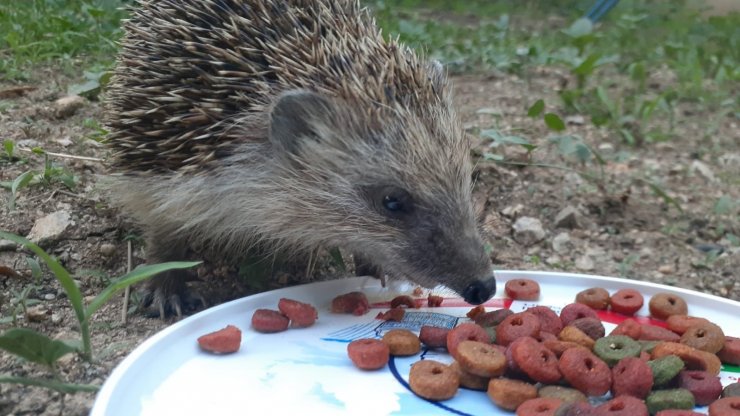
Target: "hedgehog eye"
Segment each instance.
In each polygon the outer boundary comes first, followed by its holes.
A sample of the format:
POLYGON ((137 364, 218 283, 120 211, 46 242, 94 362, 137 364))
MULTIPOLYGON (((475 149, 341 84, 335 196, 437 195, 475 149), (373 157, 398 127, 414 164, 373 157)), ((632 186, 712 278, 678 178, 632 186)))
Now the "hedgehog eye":
POLYGON ((388 211, 393 212, 398 212, 404 210, 404 205, 399 199, 395 197, 390 195, 386 195, 383 199, 382 203, 384 208, 388 211))

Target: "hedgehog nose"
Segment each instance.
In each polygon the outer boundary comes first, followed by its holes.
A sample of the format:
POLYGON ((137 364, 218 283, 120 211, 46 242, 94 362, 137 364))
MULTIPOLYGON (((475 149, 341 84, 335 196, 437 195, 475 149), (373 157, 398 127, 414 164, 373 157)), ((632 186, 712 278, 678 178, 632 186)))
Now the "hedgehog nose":
POLYGON ((488 280, 484 281, 478 280, 468 286, 462 293, 463 299, 468 303, 476 305, 484 303, 494 295, 496 291, 496 283, 495 278, 492 277, 488 280))

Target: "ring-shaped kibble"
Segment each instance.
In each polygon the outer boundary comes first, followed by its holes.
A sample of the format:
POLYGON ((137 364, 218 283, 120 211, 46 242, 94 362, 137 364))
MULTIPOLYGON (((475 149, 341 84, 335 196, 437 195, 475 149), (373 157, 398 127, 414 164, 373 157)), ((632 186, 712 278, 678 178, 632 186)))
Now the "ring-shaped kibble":
POLYGON ((708 373, 704 371, 700 371, 682 370, 678 376, 678 387, 687 389, 691 392, 695 399, 696 404, 700 406, 708 405, 720 397, 722 390, 722 385, 719 377, 708 373))
POLYGON ((733 365, 740 366, 740 338, 726 336, 724 345, 722 349, 717 353, 718 358, 724 363, 733 365))
POLYGON ((708 323, 709 321, 704 318, 685 315, 672 315, 666 319, 666 324, 668 329, 674 332, 679 335, 681 335, 690 327, 699 323, 708 323))
POLYGON ((485 391, 488 387, 488 385, 490 378, 478 376, 464 370, 457 361, 453 361, 449 366, 452 370, 458 372, 460 387, 461 387, 473 390, 485 391))
POLYGON ((475 375, 482 377, 497 377, 503 375, 506 369, 506 357, 498 348, 493 345, 476 341, 464 340, 457 347, 457 360, 460 366, 465 370, 475 375))
POLYGON ((640 327, 641 327, 639 339, 642 340, 662 341, 673 342, 678 342, 681 337, 677 334, 670 330, 659 326, 647 324, 641 324, 640 327))
POLYGON ((459 325, 448 332, 446 342, 448 351, 452 357, 457 359, 457 347, 460 342, 467 340, 477 341, 486 343, 491 339, 485 329, 477 324, 468 322, 459 325))
POLYGON ((507 410, 513 411, 519 406, 526 401, 537 397, 537 388, 532 384, 522 381, 505 378, 494 378, 490 380, 487 391, 489 398, 498 406, 507 410))
POLYGON ((644 402, 637 398, 630 396, 618 396, 596 407, 594 415, 623 416, 649 416, 648 409, 644 402))
POLYGON ((682 335, 680 339, 680 343, 690 346, 694 348, 714 354, 718 353, 724 347, 725 341, 725 335, 722 329, 718 326, 710 322, 698 323, 688 328, 682 335))
POLYGON ((575 301, 590 307, 590 308, 598 310, 606 310, 610 303, 610 297, 609 293, 606 289, 598 287, 595 287, 587 289, 580 292, 576 295, 575 301))
POLYGON ((596 340, 593 349, 594 353, 611 367, 615 365, 624 358, 629 357, 638 357, 641 351, 641 345, 636 341, 624 335, 610 335, 596 340))
POLYGON ((541 327, 540 319, 536 315, 526 312, 520 312, 509 316, 502 321, 496 328, 496 343, 500 345, 507 346, 516 339, 526 336, 534 337, 538 337, 541 327))
POLYGON ((554 398, 547 398, 539 397, 537 398, 529 399, 516 408, 516 416, 554 416, 559 408, 563 403, 561 400, 554 398))
POLYGON ((583 318, 576 319, 570 322, 567 326, 573 326, 578 328, 592 339, 596 340, 605 336, 605 328, 603 324, 600 319, 587 317, 583 318))
POLYGON ((546 306, 536 306, 525 309, 525 312, 532 313, 540 319, 541 326, 540 329, 541 332, 546 332, 557 335, 562 330, 563 324, 558 315, 550 308, 546 306))
POLYGON ((525 337, 515 344, 511 345, 511 353, 512 357, 519 369, 532 379, 532 380, 546 384, 552 384, 558 382, 562 377, 558 365, 558 359, 556 355, 542 344, 530 337, 525 337))
POLYGON ((647 362, 639 358, 633 357, 626 357, 618 362, 612 369, 612 376, 613 380, 611 390, 614 397, 625 395, 632 396, 643 400, 650 392, 653 386, 653 375, 650 367, 647 362))
POLYGON ((565 326, 558 335, 558 339, 562 341, 572 342, 582 346, 588 349, 588 350, 592 350, 595 342, 592 338, 576 327, 572 326, 565 326))
POLYGON ((497 326, 508 316, 515 313, 509 309, 498 309, 498 310, 486 312, 482 314, 475 316, 473 319, 474 322, 484 328, 489 327, 497 326))
POLYGON ((610 390, 612 383, 612 374, 610 368, 600 359, 588 350, 580 348, 573 348, 567 350, 561 355, 558 366, 560 371, 565 379, 570 385, 589 396, 601 396, 610 390))
POLYGON ((446 348, 447 344, 447 336, 450 330, 451 329, 445 328, 425 325, 420 328, 419 337, 420 341, 430 348, 446 348))
POLYGON ((740 397, 728 397, 720 399, 709 405, 709 416, 740 416, 740 397))
POLYGON ((611 331, 610 335, 624 335, 629 337, 635 340, 639 339, 641 332, 641 326, 638 322, 631 318, 627 318, 620 323, 611 331))
POLYGON ((706 416, 706 414, 684 409, 668 409, 666 410, 662 410, 655 414, 655 416, 706 416))
POLYGON ((573 388, 556 385, 547 385, 539 388, 538 392, 538 396, 541 397, 555 398, 560 400, 565 403, 580 402, 585 402, 589 399, 583 393, 573 388))
POLYGON ((591 318, 598 319, 598 316, 594 310, 587 306, 579 303, 572 303, 563 307, 559 315, 563 326, 567 326, 573 321, 577 319, 584 318, 591 318))
POLYGON ((367 338, 353 341, 348 344, 347 351, 349 357, 355 366, 363 370, 376 370, 385 366, 389 360, 390 350, 387 344, 379 340, 367 338))
POLYGON ((535 300, 539 298, 540 292, 540 286, 536 281, 529 279, 513 279, 506 282, 505 287, 505 292, 507 296, 515 300, 535 300))
POLYGON ((627 289, 620 289, 611 296, 610 301, 610 306, 612 311, 618 313, 630 316, 635 314, 639 310, 641 309, 644 303, 644 298, 641 293, 633 289, 625 288, 627 289))
MULTIPOLYGON (((695 406, 694 398, 690 391, 680 388, 675 389, 657 390, 649 394, 645 401, 649 410, 650 414, 655 414, 661 410, 672 409, 685 409, 690 410, 694 408, 695 406)), ((728 416, 726 413, 722 416, 728 416)))
POLYGON ((740 382, 735 382, 725 386, 722 392, 721 396, 722 398, 729 397, 740 397, 740 382))
POLYGON ((685 300, 676 294, 668 293, 659 293, 652 296, 649 302, 649 306, 650 314, 657 319, 664 320, 673 315, 688 315, 688 306, 685 300))
POLYGON ((717 355, 696 349, 686 345, 674 342, 659 342, 653 349, 650 356, 654 359, 660 358, 669 355, 676 355, 683 361, 687 370, 699 370, 706 371, 717 376, 721 369, 721 362, 717 355))
POLYGON ((421 397, 434 401, 442 401, 452 398, 456 393, 459 387, 459 374, 449 366, 433 360, 423 360, 417 362, 412 365, 409 373, 409 385, 412 391, 421 397))
POLYGON ((678 375, 685 365, 682 359, 675 355, 669 355, 653 360, 647 362, 650 367, 653 375, 653 380, 654 386, 659 387, 666 385, 678 375))
POLYGON ((413 355, 419 352, 421 348, 421 342, 416 334, 406 329, 394 329, 385 333, 382 338, 382 341, 387 344, 390 350, 390 354, 396 356, 408 356, 413 355))

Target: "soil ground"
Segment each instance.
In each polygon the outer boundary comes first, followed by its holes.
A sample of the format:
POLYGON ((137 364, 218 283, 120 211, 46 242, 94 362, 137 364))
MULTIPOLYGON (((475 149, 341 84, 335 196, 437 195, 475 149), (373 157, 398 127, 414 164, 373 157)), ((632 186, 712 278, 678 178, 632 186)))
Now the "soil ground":
MULTIPOLYGON (((615 276, 661 283, 740 300, 740 252, 727 235, 740 235, 736 205, 730 212, 719 212, 714 208, 721 195, 740 201, 740 132, 736 118, 704 112, 697 106, 677 106, 674 141, 623 148, 618 137, 576 117, 568 118, 568 132, 580 135, 592 148, 600 150, 607 160, 601 180, 590 180, 575 171, 598 174, 598 168, 566 159, 546 140, 549 134, 543 123, 526 117, 526 109, 536 96, 557 103, 556 91, 567 76, 555 70, 542 68, 525 80, 512 75, 468 75, 454 77, 456 102, 478 154, 489 152, 506 155, 507 160, 527 161, 527 154, 517 146, 493 149, 476 132, 494 127, 502 131, 527 131, 539 147, 534 155, 539 163, 558 166, 553 168, 477 162, 475 193, 497 269, 560 270, 615 276), (542 240, 525 246, 513 238, 512 225, 521 216, 539 218, 546 234, 542 240), (681 206, 683 213, 660 198, 638 178, 652 178, 681 206), (567 206, 578 211, 576 222, 556 227, 556 215, 567 206), (706 253, 713 248, 719 256, 706 253)), ((69 213, 72 223, 60 237, 43 245, 76 275, 85 297, 95 296, 104 286, 104 276, 122 276, 126 267, 126 236, 137 231, 108 204, 97 177, 108 173, 104 162, 56 156, 51 159, 78 177, 77 186, 71 190, 57 182, 20 189, 14 211, 8 210, 9 191, 0 191, 0 229, 26 236, 39 218, 59 210, 69 213)), ((105 159, 108 155, 104 146, 89 137, 93 132, 84 120, 101 120, 101 103, 88 101, 72 115, 57 117, 55 100, 61 97, 71 81, 51 68, 40 70, 33 90, 3 101, 5 107, 0 112, 0 138, 11 139, 21 148, 41 147, 48 152, 105 159)), ((48 272, 35 282, 25 260, 28 253, 11 245, 0 250, 0 266, 8 267, 0 277, 0 317, 10 316, 15 305, 12 301, 25 286, 34 285, 26 298, 38 301, 31 314, 19 314, 17 325, 33 328, 58 338, 77 338, 76 320, 62 289, 48 272)), ((142 341, 173 322, 131 314, 127 324, 121 324, 121 301, 117 296, 99 311, 92 324, 94 363, 84 362, 74 355, 65 356, 59 368, 60 376, 68 382, 102 384, 114 367, 142 341)), ((0 414, 86 415, 94 402, 94 393, 66 395, 35 387, 0 384, 0 414)), ((0 181, 11 181, 27 170, 44 170, 42 157, 16 149, 29 163, 0 163, 0 181)), ((2 352, 0 356, 0 374, 47 377, 45 370, 2 352)), ((135 243, 134 263, 144 262, 143 247, 135 243)), ((237 283, 239 291, 216 299, 220 301, 250 293, 237 283)), ((207 267, 200 274, 207 277, 226 273, 207 267)), ((19 86, 0 83, 0 91, 19 86)), ((667 80, 653 79, 654 89, 667 80)), ((12 327, 1 323, 0 330, 12 327)))

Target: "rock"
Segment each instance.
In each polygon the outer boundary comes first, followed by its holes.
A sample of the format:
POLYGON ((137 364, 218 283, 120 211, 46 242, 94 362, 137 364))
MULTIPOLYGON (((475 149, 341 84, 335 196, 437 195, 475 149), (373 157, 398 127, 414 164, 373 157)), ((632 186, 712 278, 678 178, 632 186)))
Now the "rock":
POLYGON ((581 115, 574 115, 570 116, 566 116, 564 121, 568 124, 575 125, 583 125, 585 122, 585 118, 581 115))
POLYGON ((575 267, 581 270, 588 271, 592 270, 596 267, 593 260, 590 256, 586 255, 581 255, 583 256, 578 257, 575 262, 575 267))
POLYGON ((55 101, 53 107, 54 116, 58 118, 66 118, 71 116, 85 104, 85 99, 77 95, 69 95, 61 98, 55 101))
POLYGON ((3 239, 0 239, 0 252, 3 251, 15 251, 17 247, 16 243, 12 241, 3 239))
POLYGON ((27 237, 30 240, 35 243, 40 244, 51 241, 57 240, 72 223, 70 213, 67 211, 61 210, 63 211, 57 211, 42 218, 37 219, 27 237))
POLYGON ((556 215, 554 224, 556 228, 582 228, 582 223, 583 221, 580 214, 578 210, 572 206, 566 206, 556 215))
POLYGON ((523 245, 527 246, 532 245, 544 239, 546 234, 539 219, 524 216, 517 219, 513 226, 513 236, 514 240, 523 245))
POLYGON ((716 181, 715 175, 709 167, 709 166, 702 162, 698 160, 694 160, 689 168, 692 173, 697 173, 708 181, 712 182, 716 181))
POLYGON ((52 140, 56 143, 64 147, 67 147, 73 144, 73 142, 68 135, 64 137, 52 140))
POLYGON ((561 257, 556 254, 548 257, 545 259, 545 263, 551 266, 554 265, 556 265, 562 263, 562 261, 561 257))
POLYGON ((48 319, 50 315, 48 308, 43 305, 35 305, 27 308, 26 313, 26 318, 31 322, 42 322, 48 319))
POLYGON ((52 313, 51 316, 51 322, 55 324, 57 324, 61 323, 63 319, 62 315, 61 315, 57 313, 52 313))
POLYGON ((517 204, 513 206, 508 206, 504 208, 501 212, 502 215, 509 218, 515 218, 519 216, 523 211, 525 207, 521 204, 517 204))
POLYGON ((56 299, 56 295, 52 293, 48 293, 43 296, 44 300, 46 300, 48 301, 56 299))
POLYGON ((104 243, 100 246, 99 250, 101 254, 107 257, 109 257, 113 256, 116 252, 116 247, 114 244, 108 243, 104 243))
POLYGON ((610 154, 614 152, 615 150, 615 146, 610 143, 601 143, 598 147, 598 151, 601 153, 606 154, 610 154))
POLYGON ((722 246, 717 244, 709 243, 702 243, 694 245, 694 248, 704 253, 717 252, 717 254, 722 254, 725 250, 726 249, 722 246))
POLYGON ((662 265, 658 268, 658 272, 659 272, 664 275, 669 275, 674 273, 674 269, 673 266, 669 265, 662 265))
POLYGON ((573 250, 574 246, 571 240, 570 235, 566 232, 561 232, 553 238, 552 243, 552 247, 555 252, 561 255, 573 250))

